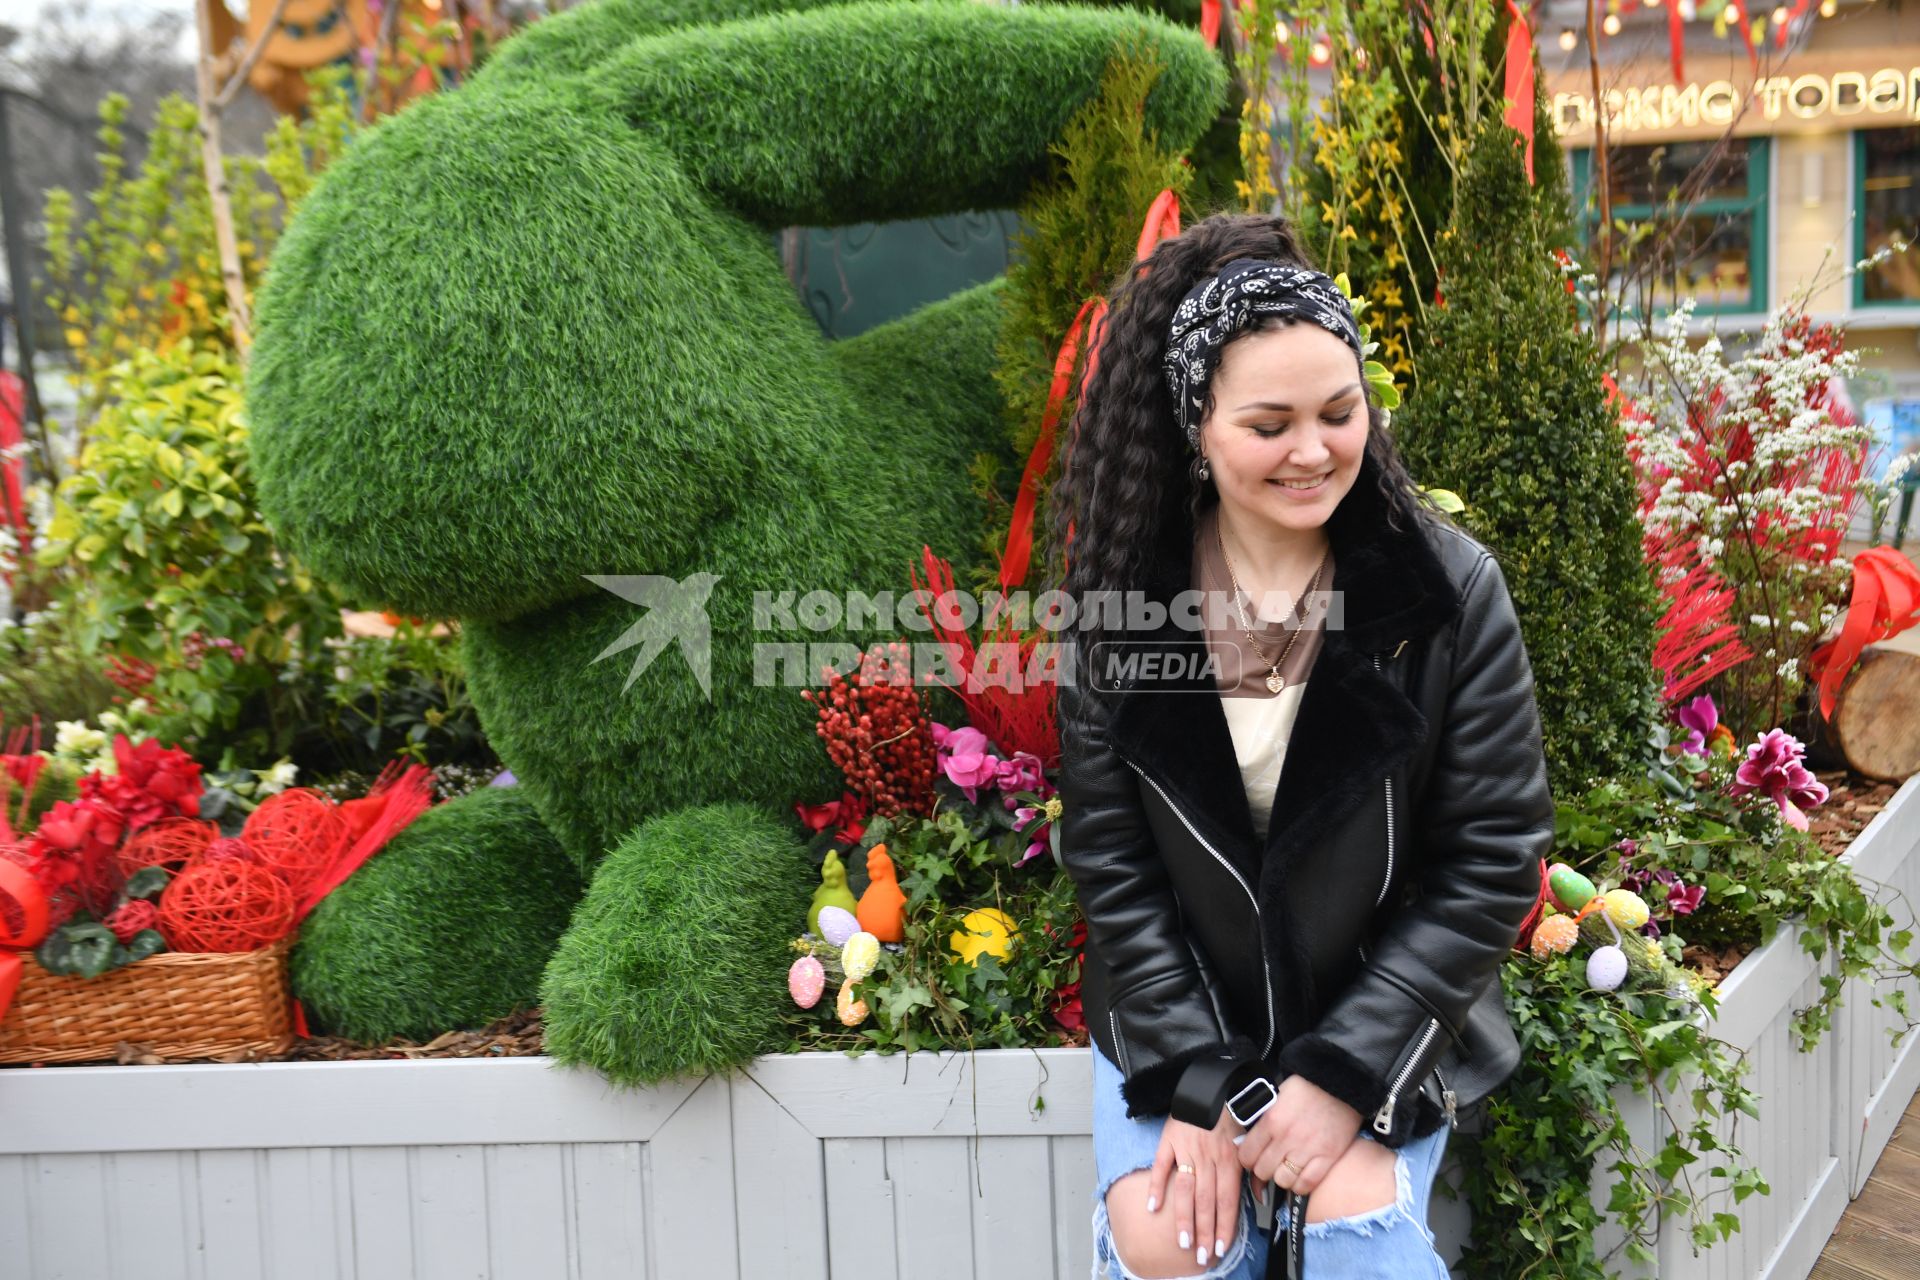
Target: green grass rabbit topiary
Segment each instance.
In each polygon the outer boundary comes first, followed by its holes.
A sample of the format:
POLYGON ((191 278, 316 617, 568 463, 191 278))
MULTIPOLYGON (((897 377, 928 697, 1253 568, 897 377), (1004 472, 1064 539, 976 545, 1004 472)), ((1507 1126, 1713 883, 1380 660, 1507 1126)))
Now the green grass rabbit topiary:
MULTIPOLYGON (((777 1047, 784 990, 775 946, 743 946, 742 928, 797 934, 810 885, 791 802, 838 789, 797 690, 755 680, 757 643, 872 640, 884 635, 755 629, 754 592, 900 592, 921 545, 965 561, 980 541, 982 513, 965 474, 974 455, 1006 448, 992 360, 1000 320, 997 286, 977 287, 840 344, 824 341, 782 271, 770 231, 1010 206, 1046 171, 1049 144, 1098 88, 1107 59, 1144 29, 1167 69, 1143 109, 1167 145, 1182 149, 1207 128, 1225 91, 1220 60, 1194 35, 1133 11, 965 3, 756 4, 748 0, 603 0, 536 23, 458 92, 424 99, 363 135, 307 198, 277 250, 261 292, 248 394, 262 503, 289 548, 353 593, 404 612, 462 619, 473 701, 526 798, 586 877, 617 847, 572 926, 623 945, 610 989, 583 969, 598 949, 569 936, 542 982, 553 1053, 637 1083, 777 1047), (707 690, 671 644, 629 683, 633 651, 596 660, 646 613, 589 575, 705 576, 711 649, 707 690), (788 882, 798 896, 771 916, 756 904, 788 882), (730 1010, 726 1018, 679 1019, 687 1007, 730 1010), (747 983, 741 957, 769 970, 747 983)), ((446 907, 429 895, 398 910, 423 921, 446 907)), ((471 877, 472 891, 517 892, 506 877, 471 877)), ((434 890, 431 877, 393 878, 392 893, 434 890)), ((526 845, 505 840, 493 855, 513 863, 526 845)))

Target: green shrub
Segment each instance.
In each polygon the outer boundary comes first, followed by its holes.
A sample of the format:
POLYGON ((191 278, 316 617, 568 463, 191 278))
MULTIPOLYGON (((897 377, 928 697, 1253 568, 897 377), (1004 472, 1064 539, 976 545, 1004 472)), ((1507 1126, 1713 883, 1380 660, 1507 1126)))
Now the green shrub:
POLYGON ((54 588, 78 651, 102 663, 115 656, 152 665, 151 682, 139 686, 171 740, 190 741, 237 724, 249 696, 281 697, 278 670, 301 651, 312 652, 339 629, 339 598, 278 549, 253 499, 253 478, 236 364, 221 351, 181 342, 160 351, 141 351, 104 375, 105 402, 71 471, 54 490, 53 513, 35 557, 40 566, 56 571, 54 588))
POLYGON ((1447 305, 1432 312, 1418 391, 1394 423, 1415 480, 1455 491, 1468 503, 1468 525, 1499 557, 1512 591, 1534 673, 1553 790, 1560 795, 1583 791, 1592 778, 1630 771, 1644 755, 1645 726, 1654 720, 1653 625, 1659 613, 1642 559, 1632 478, 1617 417, 1606 402, 1592 337, 1577 330, 1574 310, 1540 223, 1512 131, 1496 118, 1488 121, 1470 151, 1457 217, 1439 247, 1447 305))
POLYGON ((649 821, 613 849, 602 862, 541 984, 548 1052, 560 1063, 591 1065, 622 1086, 650 1084, 679 1073, 725 1070, 784 1045, 783 1018, 791 1003, 784 977, 794 955, 787 944, 803 930, 811 889, 808 857, 789 827, 750 805, 723 804, 681 810, 649 821))
POLYGON ((424 1040, 447 1030, 481 1025, 536 1003, 540 975, 582 892, 576 869, 515 787, 486 788, 424 813, 319 905, 303 924, 290 962, 293 984, 316 1028, 375 1043, 398 1035, 424 1040))

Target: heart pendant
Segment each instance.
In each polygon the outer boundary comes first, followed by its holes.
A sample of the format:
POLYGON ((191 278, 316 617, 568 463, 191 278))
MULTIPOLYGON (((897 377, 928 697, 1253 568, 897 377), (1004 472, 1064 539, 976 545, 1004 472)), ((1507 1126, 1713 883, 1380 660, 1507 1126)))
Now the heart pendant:
POLYGON ((1279 693, 1285 686, 1285 680, 1275 669, 1267 675, 1265 682, 1270 692, 1279 693))

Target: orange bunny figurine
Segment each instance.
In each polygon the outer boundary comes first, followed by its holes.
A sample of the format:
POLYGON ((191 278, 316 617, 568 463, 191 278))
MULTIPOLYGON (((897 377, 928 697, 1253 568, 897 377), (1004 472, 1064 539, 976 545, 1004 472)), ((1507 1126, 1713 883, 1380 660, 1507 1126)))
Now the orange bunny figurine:
POLYGON ((861 929, 872 934, 882 942, 901 943, 904 939, 905 897, 897 883, 895 867, 883 844, 873 846, 868 855, 867 866, 870 884, 858 901, 856 915, 861 929))

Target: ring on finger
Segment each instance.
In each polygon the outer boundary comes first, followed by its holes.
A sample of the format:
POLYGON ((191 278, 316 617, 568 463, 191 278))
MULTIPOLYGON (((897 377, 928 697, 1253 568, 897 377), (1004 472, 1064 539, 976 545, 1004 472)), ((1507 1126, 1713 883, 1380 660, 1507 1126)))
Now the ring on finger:
POLYGON ((1281 1161, 1281 1165, 1297 1176, 1303 1172, 1303 1167, 1294 1163, 1291 1159, 1283 1157, 1281 1161))
POLYGON ((1191 1164, 1183 1162, 1176 1164, 1176 1172, 1191 1175, 1195 1173, 1195 1167, 1191 1164))

